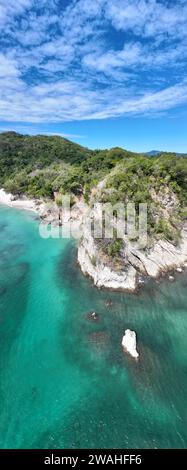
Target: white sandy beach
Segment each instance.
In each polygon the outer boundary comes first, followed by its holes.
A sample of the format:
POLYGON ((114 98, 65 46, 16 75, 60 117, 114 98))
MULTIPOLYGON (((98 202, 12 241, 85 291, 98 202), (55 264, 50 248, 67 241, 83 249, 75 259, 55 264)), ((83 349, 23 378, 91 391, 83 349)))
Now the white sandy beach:
POLYGON ((21 209, 28 210, 36 212, 38 211, 37 209, 36 202, 32 199, 28 199, 25 197, 17 199, 10 193, 6 193, 4 189, 2 189, 4 188, 0 189, 0 204, 6 205, 10 207, 13 207, 21 209))

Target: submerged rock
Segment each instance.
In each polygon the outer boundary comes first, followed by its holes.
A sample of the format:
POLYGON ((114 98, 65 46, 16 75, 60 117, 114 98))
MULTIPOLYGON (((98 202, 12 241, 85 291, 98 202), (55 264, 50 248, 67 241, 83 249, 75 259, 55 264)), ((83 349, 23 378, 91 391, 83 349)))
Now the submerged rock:
POLYGON ((134 358, 137 359, 139 356, 139 354, 136 348, 136 333, 133 331, 129 329, 127 329, 126 331, 125 329, 125 334, 122 339, 122 345, 125 350, 134 358))
POLYGON ((99 332, 94 332, 90 333, 89 338, 90 342, 98 344, 105 344, 108 340, 108 335, 106 331, 97 331, 99 332))
POLYGON ((169 277, 169 281, 172 282, 176 281, 175 280, 174 276, 170 275, 169 277))
POLYGON ((99 321, 99 315, 94 311, 90 312, 87 314, 87 319, 91 321, 99 321))
POLYGON ((113 303, 111 299, 107 299, 105 303, 105 305, 108 309, 108 307, 112 307, 113 303))

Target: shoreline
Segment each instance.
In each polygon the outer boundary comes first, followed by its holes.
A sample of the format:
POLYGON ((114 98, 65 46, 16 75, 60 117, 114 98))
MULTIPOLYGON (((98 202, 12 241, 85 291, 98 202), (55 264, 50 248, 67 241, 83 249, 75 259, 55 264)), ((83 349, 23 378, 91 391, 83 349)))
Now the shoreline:
POLYGON ((11 208, 15 208, 20 209, 31 211, 37 213, 39 212, 36 201, 34 199, 30 199, 25 197, 21 198, 16 198, 10 193, 6 193, 2 187, 0 190, 0 204, 3 205, 7 206, 11 208))
MULTIPOLYGON (((94 239, 87 232, 83 232, 83 236, 78 246, 77 261, 83 275, 90 278, 95 286, 99 289, 103 288, 110 291, 133 293, 137 293, 141 287, 145 285, 146 279, 152 279, 156 281, 166 276, 170 282, 175 282, 174 273, 184 273, 187 266, 187 228, 183 230, 181 243, 177 247, 166 241, 160 240, 154 245, 149 254, 144 253, 131 247, 129 253, 129 261, 120 272, 117 272, 102 260, 102 256, 98 251, 94 239)), ((60 219, 60 225, 66 224, 66 214, 63 214, 64 218, 59 219, 60 210, 52 199, 48 201, 30 199, 25 196, 19 197, 15 197, 10 193, 6 193, 4 189, 0 189, 0 204, 20 210, 24 210, 33 212, 39 216, 40 220, 47 224, 58 225, 60 219)), ((84 209, 83 205, 80 201, 75 204, 75 208, 72 212, 72 222, 77 223, 84 220, 84 209)))

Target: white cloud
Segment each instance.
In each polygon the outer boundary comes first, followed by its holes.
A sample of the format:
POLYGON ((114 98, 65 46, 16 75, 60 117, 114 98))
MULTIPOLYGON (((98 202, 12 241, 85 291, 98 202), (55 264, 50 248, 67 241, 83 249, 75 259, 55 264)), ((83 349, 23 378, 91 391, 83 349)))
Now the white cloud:
POLYGON ((17 68, 17 64, 15 60, 10 59, 4 55, 5 54, 0 53, 0 78, 4 78, 3 77, 6 79, 12 78, 12 79, 18 76, 19 74, 19 72, 17 68))
POLYGON ((66 121, 109 117, 123 115, 133 115, 166 111, 187 102, 187 85, 185 79, 185 67, 187 63, 187 3, 179 0, 173 3, 150 0, 96 0, 92 2, 85 0, 71 0, 65 9, 59 0, 41 0, 39 6, 35 0, 21 0, 5 2, 0 0, 0 23, 2 27, 2 44, 0 58, 0 119, 10 121, 41 122, 66 121), (115 33, 118 38, 121 33, 120 45, 115 40, 115 33))
POLYGON ((159 50, 147 45, 142 45, 138 42, 134 43, 129 43, 125 43, 123 49, 119 50, 110 50, 101 54, 93 53, 85 55, 83 59, 83 64, 92 69, 109 74, 114 75, 114 70, 117 69, 131 68, 131 70, 137 69, 146 70, 152 67, 152 69, 157 69, 161 67, 166 66, 174 68, 184 64, 187 59, 187 41, 174 47, 169 47, 165 50, 159 50))
MULTIPOLYGON (((12 125, 8 124, 5 123, 4 125, 0 125, 0 132, 9 132, 14 131, 18 133, 25 134, 38 135, 38 126, 34 127, 33 125, 16 125, 14 122, 12 125)), ((75 134, 71 133, 59 132, 58 131, 54 132, 49 131, 48 128, 40 128, 40 135, 57 136, 57 135, 68 139, 82 139, 86 137, 83 135, 75 134)))
POLYGON ((172 4, 169 2, 162 3, 157 0, 119 0, 107 0, 106 11, 106 15, 109 20, 111 20, 115 28, 119 30, 133 30, 133 33, 145 36, 153 36, 156 34, 163 34, 173 36, 173 34, 178 36, 186 35, 187 4, 177 1, 172 4))
POLYGON ((3 87, 0 79, 1 91, 2 89, 0 104, 0 119, 10 121, 41 122, 54 122, 89 119, 102 119, 113 116, 146 114, 151 112, 168 110, 183 103, 187 103, 187 82, 184 81, 172 87, 164 88, 160 91, 156 92, 140 94, 135 94, 134 90, 125 90, 115 87, 101 92, 97 91, 91 91, 89 87, 83 83, 78 83, 75 81, 60 81, 55 84, 47 84, 39 86, 33 86, 28 89, 23 82, 22 87, 19 79, 11 89, 8 84, 8 91, 5 83, 3 87))
POLYGON ((33 0, 8 0, 6 3, 4 0, 0 0, 0 25, 4 25, 14 17, 24 12, 25 12, 26 9, 31 7, 33 3, 33 0))

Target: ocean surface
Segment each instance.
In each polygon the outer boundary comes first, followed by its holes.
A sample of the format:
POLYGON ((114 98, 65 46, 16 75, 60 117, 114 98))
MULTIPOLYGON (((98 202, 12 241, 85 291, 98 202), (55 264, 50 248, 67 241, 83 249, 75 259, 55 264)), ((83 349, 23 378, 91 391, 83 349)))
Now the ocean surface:
POLYGON ((76 263, 76 246, 74 241, 65 239, 56 240, 39 238, 38 222, 32 213, 18 211, 0 206, 0 448, 181 448, 187 448, 187 311, 186 306, 187 276, 178 274, 174 285, 166 280, 159 283, 150 282, 136 295, 109 292, 93 287, 91 281, 83 277, 76 263), (122 351, 121 340, 126 327, 137 331, 140 360, 136 363, 122 351), (87 315, 92 309, 99 313, 99 322, 88 321, 87 315), (105 305, 109 297, 113 303, 111 308, 105 305))

